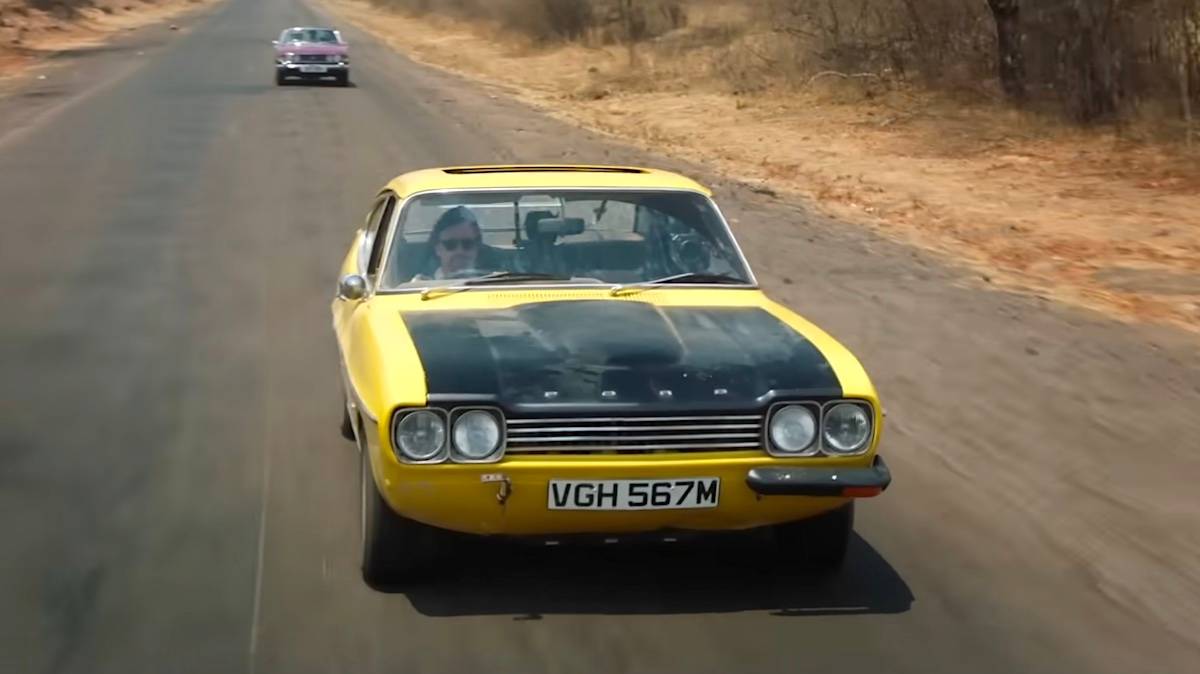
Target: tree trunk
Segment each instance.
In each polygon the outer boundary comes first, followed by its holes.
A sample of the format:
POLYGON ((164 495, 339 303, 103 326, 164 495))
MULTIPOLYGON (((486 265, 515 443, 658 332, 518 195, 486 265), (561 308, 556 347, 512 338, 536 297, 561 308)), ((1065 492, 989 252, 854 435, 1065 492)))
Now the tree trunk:
POLYGON ((1191 105, 1191 94, 1189 84, 1189 74, 1187 70, 1186 62, 1181 61, 1178 68, 1178 73, 1183 114, 1185 125, 1185 130, 1186 144, 1189 149, 1193 146, 1193 123, 1191 105))
POLYGON ((630 68, 634 66, 636 61, 635 44, 635 34, 633 10, 633 0, 622 0, 620 4, 622 15, 630 68))
POLYGON ((1120 11, 1120 0, 1105 0, 1101 3, 1084 0, 1072 0, 1069 13, 1073 20, 1073 30, 1067 43, 1064 91, 1068 92, 1068 108, 1079 121, 1086 123, 1099 122, 1117 118, 1125 94, 1123 69, 1125 64, 1125 51, 1128 40, 1120 11))
POLYGON ((996 24, 998 51, 998 73, 1002 87, 1007 97, 1012 101, 1019 103, 1024 101, 1027 95, 1026 84, 1026 77, 1020 21, 1020 0, 987 0, 996 24))
POLYGON ((1200 29, 1200 22, 1191 22, 1188 8, 1182 7, 1182 15, 1180 23, 1184 35, 1183 46, 1183 54, 1179 67, 1179 75, 1183 112, 1186 128, 1186 141, 1189 148, 1193 147, 1193 133, 1192 98, 1195 93, 1192 79, 1197 70, 1195 60, 1197 49, 1194 29, 1200 29))

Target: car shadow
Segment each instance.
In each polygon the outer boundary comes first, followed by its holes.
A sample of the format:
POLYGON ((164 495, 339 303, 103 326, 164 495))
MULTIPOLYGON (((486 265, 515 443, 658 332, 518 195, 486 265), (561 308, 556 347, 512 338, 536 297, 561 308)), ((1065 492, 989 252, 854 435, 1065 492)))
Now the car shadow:
POLYGON ((693 542, 624 547, 612 546, 538 547, 520 544, 470 543, 453 555, 455 562, 439 579, 401 590, 420 614, 432 617, 483 615, 512 615, 519 620, 536 620, 551 614, 672 614, 768 611, 777 617, 900 613, 908 611, 915 598, 899 573, 867 542, 856 534, 850 543, 847 560, 841 572, 824 580, 783 569, 773 558, 773 546, 761 536, 742 534, 693 542))
POLYGON ((298 88, 325 88, 348 89, 357 88, 356 81, 350 81, 344 86, 340 85, 334 80, 289 80, 281 85, 276 85, 277 87, 298 88))

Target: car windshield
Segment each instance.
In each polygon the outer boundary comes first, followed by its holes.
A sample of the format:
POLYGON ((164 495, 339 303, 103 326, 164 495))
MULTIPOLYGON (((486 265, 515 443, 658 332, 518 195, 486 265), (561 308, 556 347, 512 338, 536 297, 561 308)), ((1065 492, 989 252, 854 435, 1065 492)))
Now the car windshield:
POLYGON ((457 284, 469 280, 501 283, 508 282, 619 284, 644 282, 680 275, 695 275, 694 280, 676 278, 676 282, 715 283, 749 283, 750 276, 729 230, 708 198, 689 191, 536 191, 431 193, 410 199, 402 213, 380 283, 380 288, 407 288, 457 284))
POLYGON ((294 29, 286 32, 284 41, 289 42, 332 43, 338 43, 338 38, 334 31, 326 29, 294 29))

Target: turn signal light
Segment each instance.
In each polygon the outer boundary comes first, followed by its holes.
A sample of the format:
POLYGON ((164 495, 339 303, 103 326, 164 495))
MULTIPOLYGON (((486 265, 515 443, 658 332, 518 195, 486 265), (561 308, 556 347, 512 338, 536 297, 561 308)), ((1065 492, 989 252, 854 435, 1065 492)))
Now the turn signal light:
POLYGON ((846 497, 864 498, 877 496, 882 492, 882 488, 878 487, 844 487, 841 494, 846 497))

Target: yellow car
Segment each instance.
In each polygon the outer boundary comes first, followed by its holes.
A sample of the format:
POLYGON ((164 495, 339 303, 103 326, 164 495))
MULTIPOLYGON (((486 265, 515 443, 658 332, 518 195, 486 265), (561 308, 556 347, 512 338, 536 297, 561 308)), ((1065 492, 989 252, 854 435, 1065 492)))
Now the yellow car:
POLYGON ((382 188, 342 264, 332 312, 344 389, 343 434, 360 448, 363 580, 375 587, 426 577, 442 564, 449 533, 523 537, 551 542, 582 536, 604 539, 770 528, 785 563, 823 573, 841 566, 853 525, 853 502, 882 493, 891 475, 877 452, 883 416, 877 393, 858 359, 832 337, 764 294, 708 189, 678 174, 638 167, 513 165, 437 168, 402 174, 382 188))

